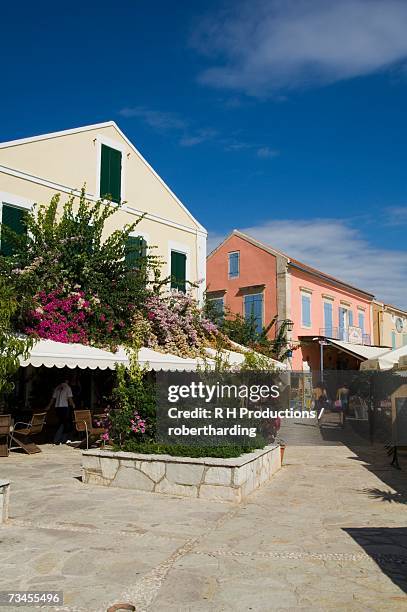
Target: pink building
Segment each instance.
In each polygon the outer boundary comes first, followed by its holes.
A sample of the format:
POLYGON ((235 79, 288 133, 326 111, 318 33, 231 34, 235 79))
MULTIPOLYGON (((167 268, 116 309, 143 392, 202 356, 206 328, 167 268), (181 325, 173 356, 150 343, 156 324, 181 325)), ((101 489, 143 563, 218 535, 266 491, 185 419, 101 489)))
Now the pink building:
POLYGON ((279 322, 290 319, 293 323, 293 329, 288 335, 288 341, 293 350, 291 364, 293 370, 320 369, 322 352, 324 369, 357 369, 360 363, 376 351, 371 346, 371 307, 373 295, 300 262, 236 230, 207 257, 207 295, 219 309, 225 308, 245 316, 255 315, 259 328, 266 326, 276 314, 279 322))

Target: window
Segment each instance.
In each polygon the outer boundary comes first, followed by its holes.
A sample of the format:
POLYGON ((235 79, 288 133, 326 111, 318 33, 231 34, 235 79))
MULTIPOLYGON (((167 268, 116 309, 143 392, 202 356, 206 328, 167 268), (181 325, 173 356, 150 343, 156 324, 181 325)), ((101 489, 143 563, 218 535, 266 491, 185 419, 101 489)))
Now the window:
POLYGON ((208 301, 210 306, 210 310, 213 314, 216 320, 222 320, 224 316, 224 299, 225 298, 222 297, 218 298, 209 298, 208 301))
POLYGON ((147 250, 147 244, 145 239, 141 236, 129 236, 126 245, 126 253, 125 258, 126 264, 129 269, 137 269, 139 266, 139 261, 141 258, 146 256, 147 250))
POLYGON ((353 312, 352 310, 348 310, 348 326, 353 326, 353 312))
POLYGON ((407 335, 405 332, 402 336, 402 340, 403 346, 407 345, 407 335))
POLYGON ((185 253, 175 251, 171 251, 171 288, 184 292, 186 291, 186 261, 187 257, 185 253))
POLYGON ((333 305, 331 301, 325 301, 324 304, 324 321, 325 335, 328 337, 332 337, 333 333, 333 305))
POLYGON ((396 332, 394 331, 392 331, 391 337, 391 341, 392 349, 396 349, 396 332))
POLYGON ((302 327, 311 328, 311 294, 307 293, 301 293, 301 317, 302 327))
POLYGON ((358 314, 358 326, 361 330, 362 334, 364 334, 365 320, 365 313, 361 311, 359 311, 358 314))
POLYGON ((240 267, 240 253, 238 252, 233 252, 228 254, 228 270, 229 278, 235 278, 239 277, 240 267))
POLYGON ((25 210, 5 203, 3 203, 1 207, 1 253, 5 256, 11 256, 14 252, 13 244, 10 236, 5 228, 11 230, 16 234, 20 236, 26 234, 26 227, 24 223, 26 212, 25 210))
POLYGON ((122 159, 122 152, 106 145, 102 144, 101 149, 100 185, 100 198, 110 198, 114 202, 120 202, 121 198, 121 181, 122 159))
POLYGON ((263 326, 263 294, 252 294, 244 296, 244 313, 246 320, 253 319, 255 324, 255 328, 258 333, 261 333, 263 326))
POLYGON ((346 307, 340 306, 339 309, 339 339, 342 340, 347 340, 347 332, 349 324, 349 312, 350 312, 346 307))

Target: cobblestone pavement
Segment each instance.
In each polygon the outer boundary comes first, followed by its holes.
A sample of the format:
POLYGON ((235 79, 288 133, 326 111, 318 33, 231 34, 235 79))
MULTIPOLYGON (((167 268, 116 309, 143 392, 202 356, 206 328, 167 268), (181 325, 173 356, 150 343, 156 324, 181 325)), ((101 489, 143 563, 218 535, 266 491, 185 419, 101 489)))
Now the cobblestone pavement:
POLYGON ((0 529, 0 590, 64 590, 65 606, 48 610, 103 612, 114 602, 126 601, 145 611, 348 610, 407 610, 407 461, 403 459, 401 472, 392 469, 381 449, 353 451, 344 446, 292 446, 286 448, 285 465, 265 488, 255 493, 244 504, 236 505, 85 485, 80 482, 80 452, 66 447, 43 446, 43 453, 31 456, 14 454, 8 458, 0 458, 0 476, 12 480, 10 522, 0 529))

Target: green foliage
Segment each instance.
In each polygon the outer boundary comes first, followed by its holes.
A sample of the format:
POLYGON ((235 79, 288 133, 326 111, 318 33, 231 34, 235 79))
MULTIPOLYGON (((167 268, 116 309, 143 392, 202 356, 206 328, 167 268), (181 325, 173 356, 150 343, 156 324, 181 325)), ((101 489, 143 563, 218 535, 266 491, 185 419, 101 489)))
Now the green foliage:
POLYGON ((260 371, 274 372, 276 369, 274 364, 271 360, 272 358, 271 356, 267 356, 256 351, 250 350, 244 354, 244 361, 240 369, 243 371, 247 370, 260 371))
POLYGON ((284 320, 279 327, 276 315, 267 327, 263 328, 262 332, 259 336, 258 340, 251 344, 251 347, 256 351, 279 361, 283 361, 288 358, 292 349, 287 345, 287 332, 288 320, 284 320), (268 333, 273 326, 276 326, 275 338, 270 340, 268 337, 268 333))
POLYGON ((238 313, 227 312, 221 323, 220 328, 225 335, 233 341, 244 346, 248 346, 259 339, 260 335, 257 330, 255 317, 252 315, 247 318, 238 313))
POLYGON ((118 363, 116 369, 117 379, 112 398, 115 409, 110 411, 108 427, 109 438, 121 447, 129 441, 141 441, 147 437, 152 438, 155 434, 156 410, 156 394, 155 385, 147 368, 139 366, 137 355, 137 351, 132 350, 130 354, 130 364, 128 368, 118 363), (132 421, 145 423, 145 427, 138 428, 132 425, 132 421))
POLYGON ((165 454, 173 456, 180 456, 196 458, 197 457, 210 457, 229 458, 238 457, 243 454, 252 452, 257 448, 262 448, 266 445, 264 441, 257 441, 252 444, 248 443, 243 445, 230 444, 217 446, 213 445, 200 446, 196 445, 186 445, 178 444, 174 445, 150 441, 151 442, 139 442, 135 440, 129 440, 119 449, 118 447, 114 450, 123 450, 130 452, 150 454, 165 454))
POLYGON ((277 360, 284 361, 289 355, 290 350, 287 344, 287 321, 283 321, 279 327, 276 315, 268 325, 262 328, 261 332, 257 331, 256 321, 253 315, 247 318, 238 313, 231 312, 227 307, 222 317, 212 301, 207 299, 204 308, 205 316, 216 324, 221 332, 231 340, 243 346, 251 348, 255 351, 277 360), (274 327, 276 328, 275 336, 274 340, 269 338, 270 330, 274 327))
POLYGON ((11 392, 14 386, 13 381, 13 377, 19 366, 19 357, 27 358, 29 351, 33 343, 30 339, 17 337, 12 331, 11 321, 17 307, 17 303, 11 287, 0 276, 0 376, 0 406, 4 400, 5 395, 11 392))

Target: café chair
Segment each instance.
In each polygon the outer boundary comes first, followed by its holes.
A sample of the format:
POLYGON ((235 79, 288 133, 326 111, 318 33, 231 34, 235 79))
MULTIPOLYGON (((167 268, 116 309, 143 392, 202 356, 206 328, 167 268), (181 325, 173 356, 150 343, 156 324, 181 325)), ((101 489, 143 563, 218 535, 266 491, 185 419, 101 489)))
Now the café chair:
POLYGON ((93 424, 91 410, 74 410, 74 421, 77 432, 82 433, 84 432, 86 437, 86 445, 87 451, 89 448, 89 440, 93 438, 99 438, 102 433, 106 430, 104 428, 96 427, 93 424))
POLYGON ((4 415, 0 415, 0 457, 7 457, 9 453, 9 438, 11 426, 11 415, 8 414, 4 415))
POLYGON ((17 422, 11 430, 9 435, 10 439, 9 450, 20 448, 28 454, 33 454, 41 452, 41 449, 31 440, 32 436, 40 434, 42 432, 46 418, 46 412, 38 413, 33 414, 30 423, 21 422, 17 422), (16 446, 12 446, 13 441, 16 446), (25 426, 20 429, 19 426, 25 426))

